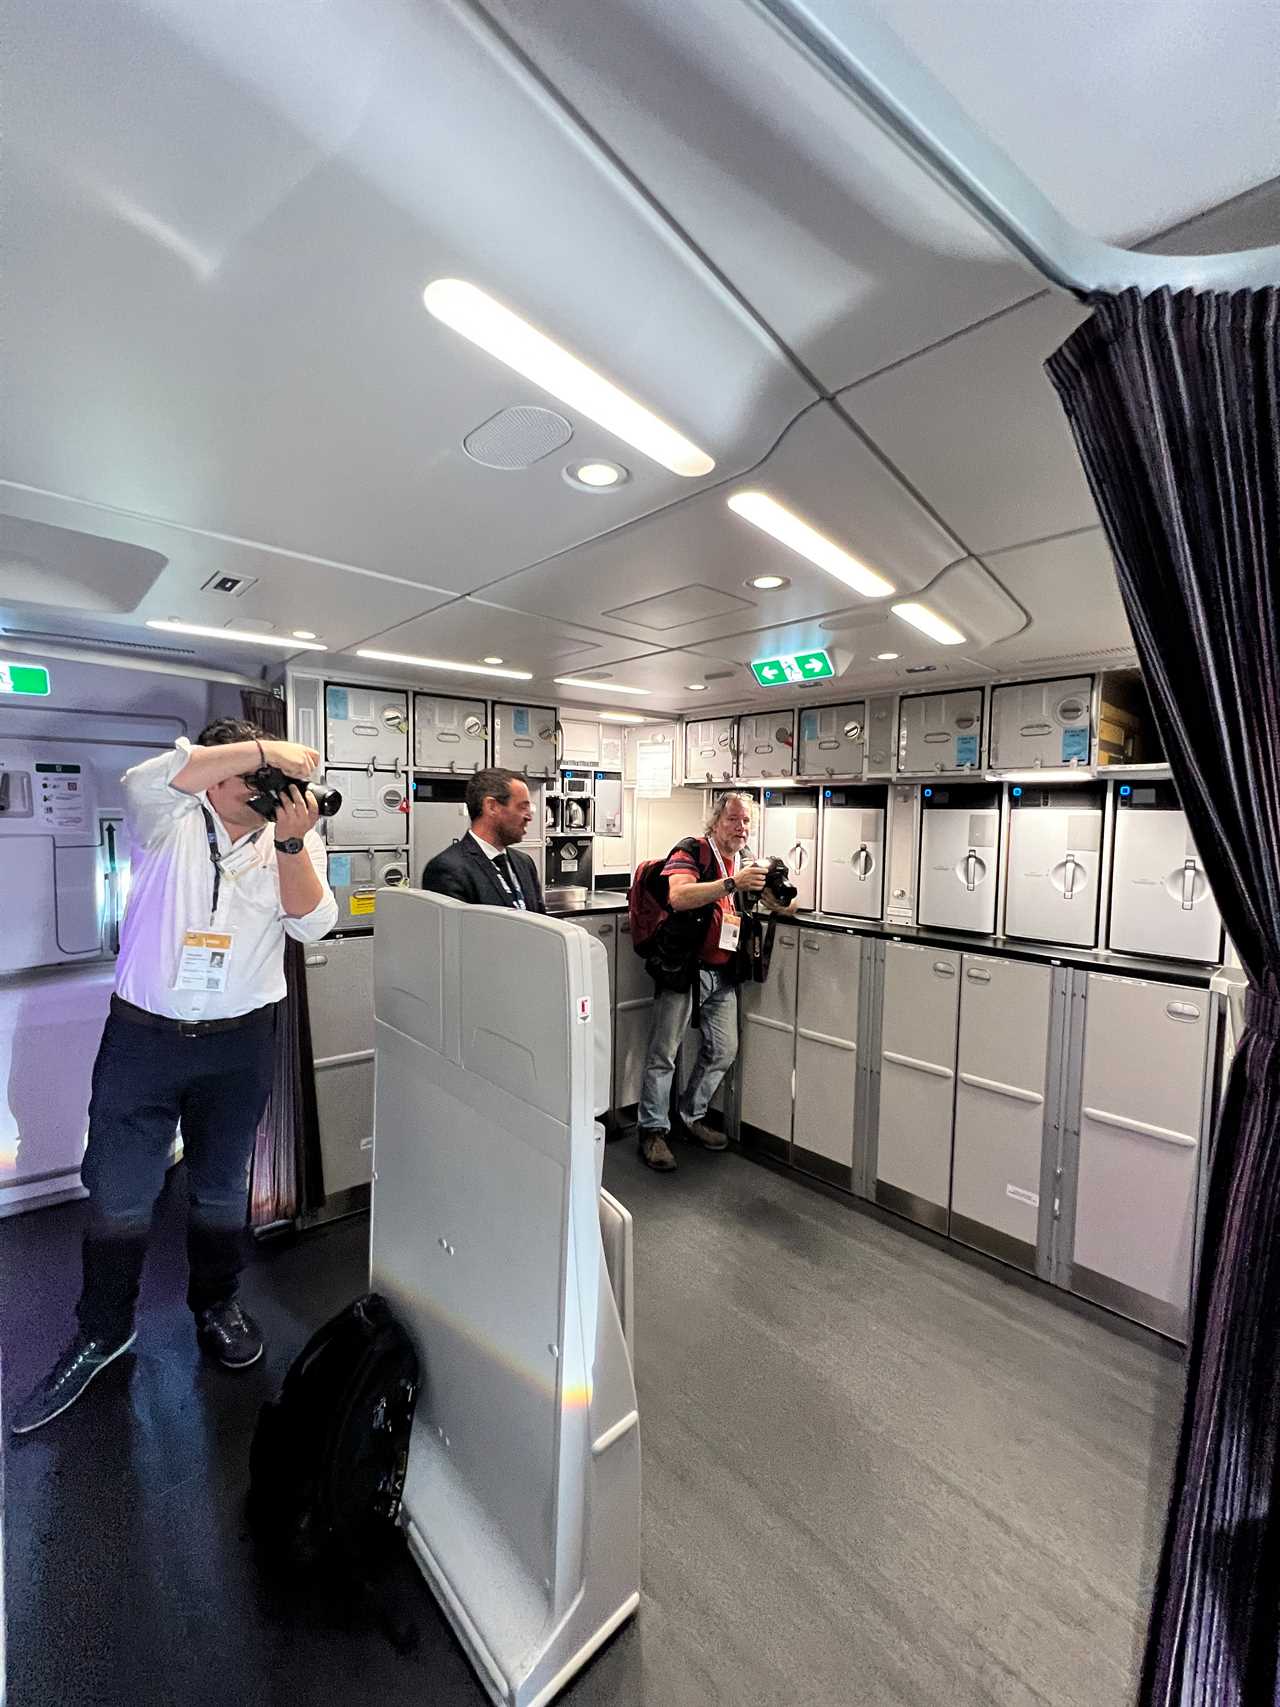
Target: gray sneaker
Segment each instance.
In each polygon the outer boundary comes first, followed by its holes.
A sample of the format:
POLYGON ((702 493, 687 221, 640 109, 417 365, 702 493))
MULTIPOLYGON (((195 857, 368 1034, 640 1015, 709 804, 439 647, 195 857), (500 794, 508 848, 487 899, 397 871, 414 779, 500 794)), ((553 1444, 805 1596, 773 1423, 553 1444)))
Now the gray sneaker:
POLYGON ((122 1341, 78 1335, 67 1348, 48 1375, 16 1408, 10 1427, 14 1435, 27 1434, 45 1425, 74 1404, 99 1372, 133 1345, 136 1339, 136 1330, 122 1341))
POLYGON ((728 1147, 728 1139, 724 1134, 701 1121, 685 1119, 683 1124, 687 1135, 692 1141, 710 1151, 722 1151, 728 1147))
POLYGON ((647 1166, 656 1171, 668 1172, 676 1170, 677 1162, 668 1144, 666 1135, 663 1131, 641 1129, 638 1134, 641 1159, 647 1166))

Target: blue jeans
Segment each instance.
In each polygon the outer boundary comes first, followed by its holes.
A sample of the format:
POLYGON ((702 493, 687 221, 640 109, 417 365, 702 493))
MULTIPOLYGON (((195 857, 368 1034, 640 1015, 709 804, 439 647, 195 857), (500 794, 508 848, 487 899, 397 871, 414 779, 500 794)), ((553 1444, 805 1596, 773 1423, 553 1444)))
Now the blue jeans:
POLYGON ((149 1029, 110 1014, 93 1071, 88 1143, 80 1177, 89 1194, 89 1216, 83 1251, 84 1283, 77 1314, 85 1333, 121 1339, 130 1331, 153 1209, 163 1183, 176 1128, 181 1120, 188 1189, 189 1306, 196 1311, 234 1298, 243 1261, 249 1167, 256 1131, 271 1089, 274 1063, 275 1008, 269 1007, 234 1029, 193 1039, 149 1029))
MULTIPOLYGON (((736 986, 721 969, 702 967, 698 973, 701 981, 699 1027, 702 1041, 695 1068, 684 1095, 680 1115, 686 1122, 703 1119, 727 1071, 733 1064, 738 1050, 738 1019, 736 986)), ((671 1089, 678 1049, 691 1020, 693 995, 691 991, 661 991, 656 995, 638 1112, 638 1124, 642 1130, 668 1132, 671 1089)))

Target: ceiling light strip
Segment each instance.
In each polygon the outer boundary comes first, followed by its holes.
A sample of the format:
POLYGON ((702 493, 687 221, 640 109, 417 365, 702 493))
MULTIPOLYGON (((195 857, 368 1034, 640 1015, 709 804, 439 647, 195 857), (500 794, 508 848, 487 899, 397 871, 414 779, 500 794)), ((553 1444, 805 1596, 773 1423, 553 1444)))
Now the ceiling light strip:
POLYGON ((559 677, 553 679, 556 685, 595 691, 628 695, 647 696, 650 691, 638 687, 581 678, 559 677))
POLYGON ((688 478, 702 477, 715 469, 714 459, 626 393, 509 309, 472 284, 456 279, 439 279, 426 286, 423 303, 432 316, 562 402, 677 475, 688 478))
POLYGON ((534 679, 531 672, 438 659, 381 650, 360 648, 356 650, 355 655, 368 660, 399 664, 428 669, 472 675, 490 676, 513 680, 528 681, 534 679))
POLYGON ((849 587, 867 597, 880 598, 892 595, 896 587, 767 494, 759 491, 733 493, 727 500, 728 507, 738 515, 849 587))
POLYGON ((963 633, 925 604, 914 601, 895 603, 890 607, 893 614, 939 644, 954 645, 965 643, 966 637, 963 633))
POLYGON ((323 644, 286 635, 257 633, 239 629, 189 623, 176 620, 147 619, 145 624, 149 629, 230 641, 273 646, 287 651, 327 651, 328 647, 323 644))

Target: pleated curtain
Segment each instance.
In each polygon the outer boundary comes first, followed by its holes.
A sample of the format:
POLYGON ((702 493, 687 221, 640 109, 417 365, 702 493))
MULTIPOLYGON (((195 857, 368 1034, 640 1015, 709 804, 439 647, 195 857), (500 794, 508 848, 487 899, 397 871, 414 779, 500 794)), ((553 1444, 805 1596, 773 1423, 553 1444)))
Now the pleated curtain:
MULTIPOLYGON (((288 937, 285 955, 286 996, 277 1013, 273 1087, 257 1132, 250 1172, 249 1223, 259 1229, 294 1218, 303 1211, 321 1206, 324 1200, 303 945, 288 937)), ((241 693, 242 715, 256 723, 269 736, 282 739, 286 736, 286 710, 284 701, 265 691, 245 690, 241 693)))
POLYGON ((1153 1605, 1140 1696, 1141 1707, 1253 1707, 1276 1703, 1280 1589, 1280 957, 1280 287, 1232 293, 1131 292, 1105 299, 1046 365, 1070 423, 1113 554, 1124 602, 1172 774, 1224 920, 1250 982, 1246 1027, 1219 1112, 1212 1150, 1206 1222, 1179 1453, 1153 1605))

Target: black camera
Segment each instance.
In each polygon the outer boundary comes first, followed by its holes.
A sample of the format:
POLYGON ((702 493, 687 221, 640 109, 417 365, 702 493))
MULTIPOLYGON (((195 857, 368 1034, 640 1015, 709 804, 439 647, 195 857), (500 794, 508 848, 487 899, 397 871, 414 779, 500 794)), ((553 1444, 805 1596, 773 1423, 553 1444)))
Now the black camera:
MULTIPOLYGON (((789 868, 783 860, 775 856, 767 860, 764 889, 779 906, 786 907, 799 896, 797 888, 789 882, 789 868)), ((740 902, 749 907, 756 898, 748 891, 742 894, 740 902)))
POLYGON ((329 817, 337 813, 342 804, 342 796, 337 790, 292 778, 276 767, 265 765, 243 778, 246 784, 256 791, 247 803, 252 810, 265 819, 274 821, 283 797, 291 786, 297 786, 304 794, 308 792, 315 798, 320 817, 329 817))

